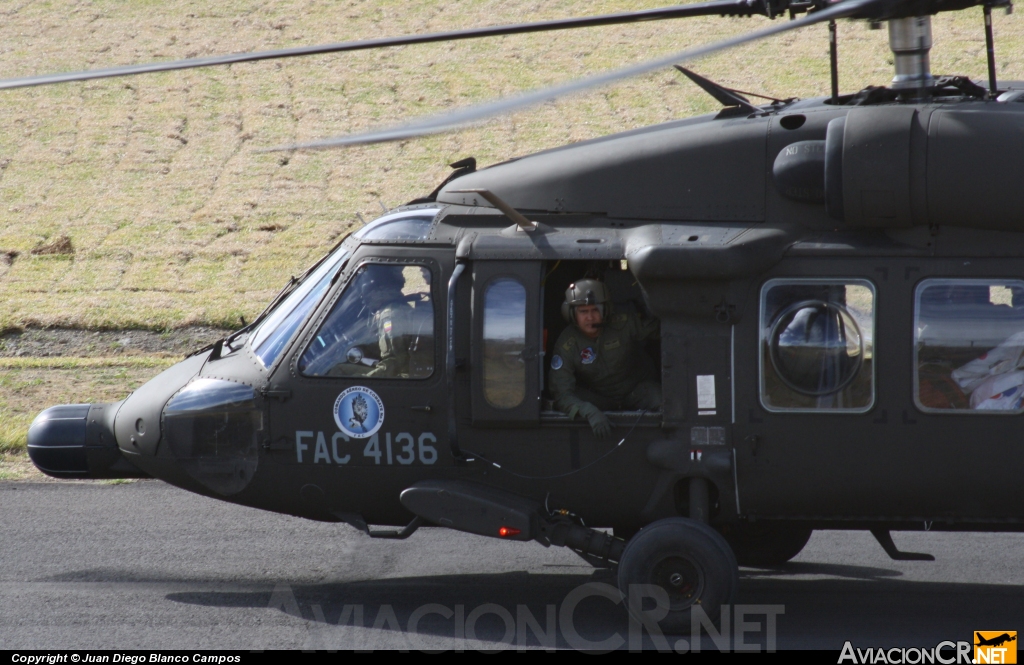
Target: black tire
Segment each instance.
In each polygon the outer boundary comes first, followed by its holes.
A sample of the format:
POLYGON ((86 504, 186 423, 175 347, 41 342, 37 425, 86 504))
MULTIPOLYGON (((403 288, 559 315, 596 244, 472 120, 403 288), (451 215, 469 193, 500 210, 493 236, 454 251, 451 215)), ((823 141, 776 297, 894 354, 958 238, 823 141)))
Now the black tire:
POLYGON ((733 551, 739 564, 745 566, 777 566, 788 562, 802 551, 812 534, 812 529, 788 524, 759 522, 752 524, 735 524, 723 528, 722 532, 733 551))
POLYGON ((667 518, 655 522, 643 528, 627 544, 618 566, 618 584, 628 610, 639 621, 644 622, 646 617, 636 615, 665 612, 665 607, 645 609, 631 607, 629 591, 631 585, 642 584, 659 586, 668 593, 669 603, 667 615, 658 622, 663 632, 670 634, 690 634, 692 609, 698 605, 716 625, 723 605, 733 603, 738 583, 738 568, 736 560, 728 544, 718 532, 703 523, 688 518, 667 518))

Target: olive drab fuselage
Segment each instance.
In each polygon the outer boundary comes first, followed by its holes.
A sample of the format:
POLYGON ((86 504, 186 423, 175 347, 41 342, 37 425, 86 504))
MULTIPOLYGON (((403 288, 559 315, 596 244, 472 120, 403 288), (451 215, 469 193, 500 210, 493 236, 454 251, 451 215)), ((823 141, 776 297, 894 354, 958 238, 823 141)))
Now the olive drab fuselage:
POLYGON ((425 525, 570 549, 592 565, 616 569, 616 583, 637 623, 678 635, 734 605, 740 565, 780 565, 797 555, 817 528, 867 529, 893 560, 932 560, 932 555, 898 550, 890 530, 1024 531, 1024 456, 1017 450, 1024 393, 1024 82, 997 81, 991 10, 1010 0, 719 0, 658 9, 249 53, 0 81, 1 89, 283 57, 704 15, 790 17, 748 34, 539 90, 355 135, 279 148, 293 150, 403 140, 432 134, 672 65, 725 107, 719 112, 572 144, 477 170, 474 157, 459 160, 438 188, 358 229, 284 290, 257 320, 172 367, 119 403, 61 405, 42 411, 29 428, 27 447, 36 466, 57 477, 126 477, 144 474, 226 501, 318 520, 347 523, 376 538, 406 538, 425 525), (829 98, 773 100, 760 106, 678 63, 828 20, 833 94, 829 98), (989 85, 930 73, 931 15, 983 5, 989 85), (843 17, 887 23, 896 76, 890 85, 839 95, 836 20, 843 17), (638 590, 657 602, 651 613, 633 601, 638 590))
POLYGON ((463 480, 571 511, 591 525, 632 530, 663 517, 689 514, 687 482, 703 478, 711 489, 710 523, 785 519, 817 527, 1019 530, 1024 524, 1024 457, 1017 448, 1022 408, 1009 391, 1022 389, 1012 335, 1023 331, 1024 204, 1020 155, 1024 153, 1024 104, 974 101, 847 107, 811 100, 767 106, 762 114, 699 117, 564 147, 474 172, 467 169, 426 202, 405 206, 347 238, 326 261, 321 286, 272 355, 253 345, 267 319, 173 368, 118 405, 113 427, 121 454, 136 468, 187 489, 241 504, 322 520, 405 526, 412 517, 398 496, 418 481, 463 480), (665 398, 660 412, 612 412, 612 439, 596 440, 587 424, 556 408, 552 360, 563 353, 562 294, 569 283, 596 267, 610 288, 617 313, 648 311, 661 336, 646 347, 665 398), (417 371, 378 376, 371 368, 384 324, 345 292, 367 265, 406 266, 422 275, 417 371), (827 143, 832 170, 801 183, 784 161, 801 158, 804 142, 827 143), (359 361, 338 374, 312 372, 302 359, 314 343, 359 361), (471 190, 492 191, 538 224, 525 232, 471 190), (316 341, 336 306, 361 331, 316 341), (999 372, 970 364, 994 348, 1009 359, 999 372), (211 444, 215 430, 244 440, 211 444))

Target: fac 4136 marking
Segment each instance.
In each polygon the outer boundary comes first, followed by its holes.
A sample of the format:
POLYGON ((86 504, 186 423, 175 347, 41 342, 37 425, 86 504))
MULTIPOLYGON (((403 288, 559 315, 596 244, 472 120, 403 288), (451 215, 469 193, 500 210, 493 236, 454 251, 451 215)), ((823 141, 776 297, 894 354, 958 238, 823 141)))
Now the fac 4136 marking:
MULTIPOLYGON (((362 451, 363 458, 372 458, 374 465, 411 465, 417 462, 424 465, 431 465, 437 463, 438 453, 434 445, 438 440, 432 432, 423 432, 417 437, 407 432, 401 432, 393 436, 389 433, 384 433, 382 447, 380 433, 372 435, 367 439, 362 451)), ((332 433, 328 443, 328 435, 321 431, 296 431, 295 435, 297 463, 327 464, 346 465, 352 460, 352 451, 347 445, 353 440, 343 432, 332 433)))

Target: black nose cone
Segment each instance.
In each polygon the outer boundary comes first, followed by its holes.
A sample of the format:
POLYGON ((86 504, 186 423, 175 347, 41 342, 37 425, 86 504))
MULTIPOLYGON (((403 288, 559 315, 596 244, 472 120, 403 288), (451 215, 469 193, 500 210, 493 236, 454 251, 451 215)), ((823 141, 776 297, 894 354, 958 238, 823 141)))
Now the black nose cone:
POLYGON ((85 477, 89 472, 86 450, 87 419, 91 404, 74 404, 56 406, 46 409, 37 416, 29 428, 27 443, 30 458, 39 469, 47 474, 59 477, 85 477))

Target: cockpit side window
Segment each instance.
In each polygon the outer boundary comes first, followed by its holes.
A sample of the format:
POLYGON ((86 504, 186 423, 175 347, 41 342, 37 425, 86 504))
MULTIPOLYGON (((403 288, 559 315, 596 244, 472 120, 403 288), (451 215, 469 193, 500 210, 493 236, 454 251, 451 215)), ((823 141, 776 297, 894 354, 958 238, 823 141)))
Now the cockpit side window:
POLYGON ((916 404, 922 411, 942 413, 996 413, 1011 414, 1024 412, 1024 280, 954 279, 925 279, 917 286, 915 294, 914 395, 916 404))
POLYGON ((431 270, 425 265, 369 264, 360 266, 299 359, 298 369, 306 377, 356 377, 399 379, 425 379, 434 373, 434 337, 435 319, 431 290, 431 270))
POLYGON ((812 411, 865 412, 874 404, 873 340, 874 336, 875 298, 873 285, 869 281, 854 279, 832 280, 774 279, 762 287, 760 331, 760 392, 762 405, 769 411, 812 411))

